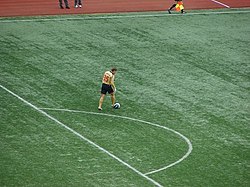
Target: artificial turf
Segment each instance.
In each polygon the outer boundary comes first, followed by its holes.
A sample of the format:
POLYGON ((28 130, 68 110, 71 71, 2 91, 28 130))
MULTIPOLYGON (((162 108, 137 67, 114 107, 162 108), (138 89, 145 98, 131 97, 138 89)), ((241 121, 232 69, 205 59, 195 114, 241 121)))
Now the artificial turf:
MULTIPOLYGON (((171 131, 153 126, 133 119, 138 119, 172 129, 187 137, 192 143, 193 151, 185 160, 165 170, 148 175, 163 186, 186 187, 206 186, 221 187, 249 187, 250 129, 249 99, 250 95, 250 68, 249 59, 250 27, 249 23, 250 13, 234 13, 232 14, 217 14, 172 16, 172 15, 149 17, 138 16, 111 19, 94 16, 90 20, 83 16, 74 16, 83 19, 62 20, 32 21, 20 21, 4 22, 5 18, 0 20, 0 84, 61 122, 108 151, 143 173, 164 167, 181 158, 188 151, 188 145, 181 137, 171 131), (111 67, 118 67, 116 79, 117 92, 116 97, 121 106, 119 110, 112 109, 109 96, 105 98, 102 112, 111 116, 96 115, 102 76, 111 67), (86 112, 82 113, 49 110, 44 108, 69 109, 86 112), (130 117, 130 119, 112 117, 111 115, 130 117)), ((92 145, 91 145, 0 87, 1 116, 0 135, 0 186, 144 186, 154 186, 154 184, 92 145)))

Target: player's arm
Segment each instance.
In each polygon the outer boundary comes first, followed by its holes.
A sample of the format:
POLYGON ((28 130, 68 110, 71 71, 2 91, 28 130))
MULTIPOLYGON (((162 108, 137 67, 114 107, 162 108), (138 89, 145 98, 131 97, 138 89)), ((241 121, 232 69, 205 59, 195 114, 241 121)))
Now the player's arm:
POLYGON ((111 84, 113 91, 116 92, 116 89, 115 84, 111 84))
POLYGON ((114 81, 114 77, 112 77, 111 81, 111 85, 114 92, 116 92, 116 87, 114 81))

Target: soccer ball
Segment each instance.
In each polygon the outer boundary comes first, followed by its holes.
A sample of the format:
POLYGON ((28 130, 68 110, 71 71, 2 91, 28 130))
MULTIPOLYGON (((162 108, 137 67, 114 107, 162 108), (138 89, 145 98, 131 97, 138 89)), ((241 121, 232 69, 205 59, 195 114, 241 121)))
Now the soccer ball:
POLYGON ((115 103, 114 105, 114 109, 119 109, 120 108, 120 104, 119 103, 115 103))

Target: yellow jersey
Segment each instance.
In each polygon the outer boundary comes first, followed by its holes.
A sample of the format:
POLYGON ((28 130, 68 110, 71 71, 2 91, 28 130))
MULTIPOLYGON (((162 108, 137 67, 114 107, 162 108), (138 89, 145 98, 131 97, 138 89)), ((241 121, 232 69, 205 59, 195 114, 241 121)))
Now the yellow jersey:
POLYGON ((106 71, 104 74, 102 81, 102 83, 113 86, 114 87, 115 87, 114 83, 114 79, 115 77, 110 71, 106 71))

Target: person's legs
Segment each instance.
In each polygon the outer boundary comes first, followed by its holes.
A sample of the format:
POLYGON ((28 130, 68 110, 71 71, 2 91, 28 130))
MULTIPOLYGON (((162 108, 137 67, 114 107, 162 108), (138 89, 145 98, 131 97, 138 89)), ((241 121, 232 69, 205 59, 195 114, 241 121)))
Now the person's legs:
POLYGON ((114 106, 115 102, 115 94, 113 93, 111 93, 111 98, 112 106, 114 106))
POLYGON ((68 8, 70 8, 69 5, 68 0, 64 0, 64 1, 66 8, 70 9, 68 8))
POLYGON ((171 10, 175 7, 176 7, 176 4, 174 4, 168 9, 171 10))
POLYGON ((168 10, 169 14, 171 14, 171 10, 177 5, 175 4, 173 4, 168 10))
POLYGON ((62 0, 59 0, 59 5, 62 10, 64 8, 62 2, 62 0))
POLYGON ((75 8, 79 7, 78 6, 78 0, 75 0, 74 3, 75 8))
POLYGON ((101 94, 101 96, 99 102, 98 110, 102 110, 102 106, 105 96, 105 94, 101 94))

